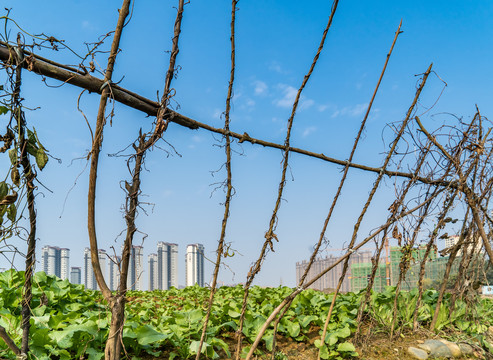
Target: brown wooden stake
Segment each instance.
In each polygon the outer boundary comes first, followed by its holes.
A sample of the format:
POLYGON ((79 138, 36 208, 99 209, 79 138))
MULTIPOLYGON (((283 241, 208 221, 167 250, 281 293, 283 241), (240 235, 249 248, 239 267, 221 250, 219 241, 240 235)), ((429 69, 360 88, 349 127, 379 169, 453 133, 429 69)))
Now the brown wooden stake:
MULTIPOLYGON (((217 280, 224 250, 226 231, 230 210, 230 206, 233 189, 232 182, 231 155, 231 139, 229 135, 225 135, 226 170, 227 174, 226 187, 226 196, 224 206, 224 213, 221 225, 221 232, 216 252, 216 260, 213 273, 212 282, 210 285, 210 293, 206 315, 204 321, 202 332, 196 359, 199 360, 203 344, 205 340, 207 328, 212 309, 215 294, 217 285, 217 280)), ((231 21, 230 29, 231 29, 230 37, 231 47, 231 66, 227 97, 226 98, 225 123, 224 128, 226 132, 229 132, 230 120, 231 101, 233 96, 233 87, 235 71, 235 21, 237 0, 232 0, 231 21)))
POLYGON ((19 355, 21 354, 21 350, 19 349, 11 338, 6 331, 4 327, 0 326, 0 338, 2 338, 8 347, 15 355, 19 355))
MULTIPOLYGON (((44 61, 40 57, 33 55, 32 60, 32 71, 38 74, 45 76, 86 89, 90 92, 101 94, 103 88, 104 80, 88 75, 82 75, 75 68, 71 71, 65 69, 70 67, 50 61, 49 63, 44 61)), ((223 135, 228 135, 239 140, 240 143, 247 142, 255 145, 259 145, 270 148, 285 150, 285 145, 271 142, 250 136, 246 132, 242 134, 231 131, 225 131, 224 128, 216 128, 207 124, 197 121, 167 108, 166 111, 166 117, 169 121, 191 129, 203 129, 215 133, 223 135)), ((391 170, 354 163, 328 156, 324 154, 289 146, 289 152, 319 159, 333 164, 360 170, 377 173, 383 172, 385 176, 394 177, 413 178, 413 174, 400 171, 391 170)), ((125 105, 143 112, 149 116, 156 117, 160 107, 160 103, 148 99, 112 83, 112 99, 125 105)), ((446 186, 457 187, 458 185, 453 182, 448 182, 442 179, 432 179, 424 177, 418 177, 417 180, 422 183, 440 186, 446 186)), ((0 45, 0 60, 8 65, 10 57, 8 48, 4 45, 0 45)), ((31 53, 24 51, 25 55, 31 55, 31 53)), ((26 69, 29 65, 23 65, 26 69)))
MULTIPOLYGON (((287 131, 284 145, 283 162, 281 177, 278 188, 278 193, 276 201, 269 224, 269 227, 265 234, 265 240, 255 264, 250 268, 244 288, 244 295, 237 333, 236 360, 240 359, 243 323, 246 311, 247 301, 249 293, 249 287, 260 270, 268 250, 274 251, 273 240, 279 241, 275 232, 277 224, 277 213, 280 207, 282 197, 286 180, 286 176, 288 165, 290 150, 290 145, 291 133, 294 119, 301 95, 313 72, 325 43, 326 38, 336 12, 339 0, 334 0, 332 6, 327 25, 323 33, 317 52, 307 73, 304 77, 294 100, 291 113, 287 123, 287 131)), ((248 360, 252 357, 255 350, 253 345, 245 358, 248 360)))
POLYGON ((110 325, 110 330, 105 349, 105 360, 120 360, 120 355, 121 343, 117 335, 120 331, 124 317, 124 301, 119 297, 114 298, 103 276, 100 264, 99 257, 95 221, 95 208, 96 186, 99 158, 103 137, 103 129, 106 122, 106 105, 112 91, 112 76, 115 62, 119 49, 119 45, 125 21, 129 13, 130 0, 124 0, 120 10, 106 69, 104 81, 102 86, 101 97, 97 116, 95 133, 91 151, 88 198, 88 230, 91 252, 91 261, 96 280, 104 298, 108 303, 112 313, 112 317, 110 325))

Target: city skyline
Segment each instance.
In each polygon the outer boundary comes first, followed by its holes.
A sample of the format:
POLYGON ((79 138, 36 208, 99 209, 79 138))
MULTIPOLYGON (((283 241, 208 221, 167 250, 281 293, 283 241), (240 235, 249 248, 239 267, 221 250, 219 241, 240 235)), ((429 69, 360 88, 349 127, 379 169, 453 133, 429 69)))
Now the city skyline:
MULTIPOLYGON (((148 255, 148 269, 144 271, 144 246, 133 245, 130 253, 127 286, 128 290, 167 290, 173 287, 177 288, 196 284, 204 287, 204 246, 198 243, 187 245, 184 264, 185 268, 185 277, 182 284, 179 283, 178 258, 179 244, 160 241, 157 244, 157 251, 148 255), (148 280, 148 288, 143 286, 148 280)), ((64 278, 75 284, 83 284, 87 289, 98 290, 99 288, 92 268, 90 248, 86 247, 82 257, 82 266, 70 266, 70 249, 47 245, 42 248, 41 267, 38 271, 44 271, 49 275, 55 275, 61 278, 59 270, 64 269, 64 278)), ((103 276, 111 290, 117 290, 120 280, 120 268, 121 256, 112 255, 110 257, 105 249, 98 249, 100 263, 103 276)))

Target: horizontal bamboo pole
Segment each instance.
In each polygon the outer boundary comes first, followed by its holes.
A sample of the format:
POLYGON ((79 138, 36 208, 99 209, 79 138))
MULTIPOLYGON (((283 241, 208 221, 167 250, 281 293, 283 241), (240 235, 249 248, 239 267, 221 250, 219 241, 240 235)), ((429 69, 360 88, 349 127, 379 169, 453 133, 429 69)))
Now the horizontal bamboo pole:
MULTIPOLYGON (((31 72, 82 88, 92 92, 100 94, 106 85, 103 80, 89 74, 85 71, 51 61, 29 52, 24 51, 25 60, 22 65, 31 72)), ((170 121, 191 129, 204 129, 216 133, 230 136, 239 140, 239 143, 247 142, 273 148, 284 150, 284 145, 266 141, 249 136, 246 132, 242 134, 210 126, 187 117, 168 108, 165 115, 170 121)), ((155 117, 160 106, 158 102, 153 101, 119 86, 115 84, 110 84, 114 100, 151 116, 155 117)), ((376 173, 382 172, 389 177, 415 178, 414 174, 390 170, 353 163, 327 156, 322 153, 318 153, 294 147, 289 147, 289 151, 322 160, 334 164, 376 173)), ((16 50, 3 42, 0 42, 0 61, 7 65, 11 63, 12 59, 11 52, 16 50)), ((417 176, 416 180, 423 183, 436 185, 449 186, 454 188, 458 185, 442 179, 431 179, 417 176)))

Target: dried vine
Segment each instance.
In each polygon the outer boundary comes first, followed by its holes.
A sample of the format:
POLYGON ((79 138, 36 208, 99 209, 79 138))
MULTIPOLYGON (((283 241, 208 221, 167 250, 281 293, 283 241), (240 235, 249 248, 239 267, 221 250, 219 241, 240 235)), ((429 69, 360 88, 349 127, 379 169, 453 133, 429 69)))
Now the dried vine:
MULTIPOLYGON (((236 359, 239 360, 241 351, 242 333, 243 324, 246 311, 247 301, 249 293, 249 287, 260 270, 268 249, 274 252, 273 240, 279 241, 275 232, 277 224, 277 213, 279 209, 286 180, 286 174, 288 166, 290 147, 291 130, 301 94, 312 74, 324 45, 326 37, 331 26, 333 18, 337 9, 338 0, 334 0, 326 28, 323 33, 321 41, 312 63, 308 72, 304 77, 302 83, 297 92, 292 108, 291 114, 287 123, 287 131, 284 145, 283 164, 281 176, 281 180, 279 184, 277 197, 273 212, 269 223, 269 227, 265 235, 265 239, 258 258, 252 267, 250 268, 244 288, 244 296, 243 301, 237 334, 236 359)), ((250 359, 256 348, 252 346, 246 358, 250 359)))
POLYGON ((198 351, 195 360, 199 360, 203 344, 205 340, 207 328, 212 309, 215 292, 216 292, 217 280, 224 251, 227 224, 229 216, 231 199, 233 190, 232 181, 231 158, 231 139, 228 133, 229 132, 230 118, 231 102, 233 94, 233 87, 235 71, 235 19, 238 0, 232 0, 231 21, 231 34, 230 38, 231 44, 231 66, 227 97, 226 98, 225 122, 224 129, 226 132, 225 138, 226 168, 227 175, 226 186, 226 196, 224 204, 224 213, 221 228, 221 232, 216 253, 216 259, 210 289, 210 293, 208 305, 201 336, 198 351))

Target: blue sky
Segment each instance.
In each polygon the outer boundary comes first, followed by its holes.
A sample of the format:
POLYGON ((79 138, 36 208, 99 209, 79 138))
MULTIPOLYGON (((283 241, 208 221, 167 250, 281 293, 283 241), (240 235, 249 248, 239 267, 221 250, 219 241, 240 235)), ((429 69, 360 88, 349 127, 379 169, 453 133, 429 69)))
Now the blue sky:
MULTIPOLYGON (((342 159, 347 158, 399 22, 403 20, 402 30, 368 122, 364 139, 355 157, 356 162, 379 166, 386 148, 382 140, 390 135, 384 124, 402 119, 414 96, 417 78, 433 62, 435 71, 448 85, 437 104, 423 119, 431 128, 448 117, 436 115, 445 111, 467 118, 473 115, 477 104, 484 115, 491 113, 493 36, 490 24, 493 8, 491 2, 429 1, 341 1, 319 62, 307 86, 294 122, 292 145, 342 159)), ((231 128, 235 131, 279 143, 283 142, 294 95, 311 63, 329 15, 331 3, 327 1, 239 1, 236 26, 237 60, 231 128)), ((222 190, 213 193, 214 183, 224 181, 225 171, 219 170, 226 157, 216 138, 203 130, 194 131, 171 124, 164 137, 182 156, 157 150, 148 154, 142 181, 143 200, 154 204, 146 207, 147 216, 141 212, 137 223, 139 230, 148 235, 144 241, 145 257, 155 251, 158 240, 179 243, 180 284, 184 284, 184 252, 187 244, 198 242, 205 244, 206 253, 212 260, 220 230, 224 197, 222 190)), ((42 142, 61 163, 52 160, 38 177, 53 193, 40 188, 37 196, 39 249, 46 244, 71 248, 71 266, 82 266, 82 249, 88 245, 86 225, 88 174, 85 160, 73 160, 85 156, 90 147, 90 133, 75 104, 80 90, 73 87, 49 88, 35 74, 25 74, 23 88, 24 106, 38 109, 27 114, 28 121, 36 128, 42 142)), ((181 68, 172 86, 176 89, 173 106, 184 115, 221 128, 229 75, 229 41, 230 3, 225 1, 192 1, 185 8, 178 61, 181 68)), ((295 284, 295 262, 309 258, 311 246, 316 242, 341 174, 339 167, 293 154, 277 231, 280 240, 274 253, 270 253, 256 282, 261 285, 295 284)), ((226 283, 244 282, 249 265, 256 259, 273 208, 281 171, 281 151, 245 144, 234 146, 233 181, 236 190, 226 239, 237 252, 222 271, 220 279, 226 283)), ((122 80, 120 85, 152 99, 162 92, 175 15, 176 1, 136 2, 131 20, 124 32, 114 74, 114 81, 122 80)), ((51 35, 64 40, 77 54, 85 54, 85 42, 96 42, 99 36, 113 30, 116 22, 119 1, 51 1, 40 7, 37 2, 6 0, 2 5, 12 9, 11 17, 30 33, 51 35)), ((116 103, 113 126, 106 126, 97 195, 97 222, 100 247, 108 250, 112 245, 119 250, 122 239, 116 237, 125 228, 121 208, 124 198, 119 181, 129 178, 123 158, 107 156, 123 149, 134 140, 140 126, 149 131, 152 119, 116 103)), ((350 175, 327 236, 336 249, 349 240, 353 225, 375 177, 355 170, 350 175)), ((391 180, 381 188, 360 232, 362 236, 381 223, 394 191, 391 180)), ((422 96, 418 114, 433 105, 442 91, 443 83, 433 75, 422 96)), ((81 106, 93 127, 99 100, 97 95, 83 94, 81 106)), ((69 51, 54 52, 43 50, 39 54, 67 64, 77 64, 80 60, 69 51)), ((106 59, 102 53, 97 59, 99 67, 105 67, 106 59)), ((206 279, 210 276, 212 265, 206 265, 206 279)), ((134 244, 141 244, 143 235, 137 235, 134 244)), ((58 85, 56 81, 47 79, 49 85, 58 85)), ((13 40, 17 30, 11 25, 13 40)), ((15 265, 22 267, 19 257, 15 265)))

